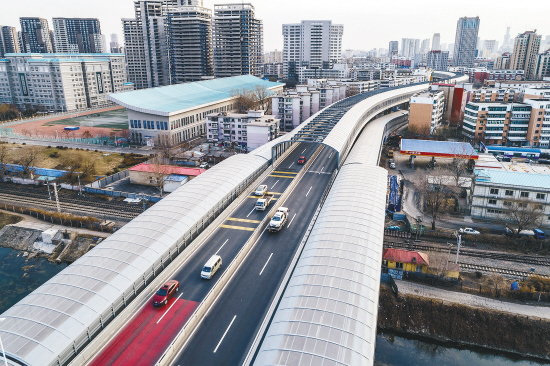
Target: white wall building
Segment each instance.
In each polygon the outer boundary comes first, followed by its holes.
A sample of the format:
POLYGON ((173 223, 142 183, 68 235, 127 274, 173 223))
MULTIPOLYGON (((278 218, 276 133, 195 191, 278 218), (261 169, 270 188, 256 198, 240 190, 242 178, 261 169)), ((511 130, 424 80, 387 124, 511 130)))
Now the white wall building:
POLYGON ((470 201, 471 209, 471 216, 477 218, 502 220, 507 218, 505 213, 512 204, 512 200, 523 200, 531 202, 544 212, 540 225, 546 227, 550 226, 550 175, 546 174, 539 174, 483 169, 475 172, 476 176, 471 187, 471 197, 470 201))
POLYGON ((133 89, 133 85, 127 82, 124 54, 25 54, 6 54, 4 59, 0 61, 0 103, 15 104, 18 108, 23 109, 28 105, 50 111, 73 111, 89 108, 94 108, 113 105, 107 98, 108 93, 122 92, 133 89))
POLYGON ((311 69, 317 68, 330 69, 333 63, 339 63, 342 52, 342 47, 343 25, 332 24, 332 21, 303 21, 298 24, 283 24, 282 30, 284 39, 283 60, 285 77, 298 79, 298 69, 302 68, 311 69))
POLYGON ((277 137, 279 130, 279 120, 271 115, 264 115, 263 111, 255 111, 250 111, 246 114, 240 114, 227 112, 208 114, 207 117, 206 127, 207 131, 207 140, 211 142, 223 143, 227 146, 238 146, 244 151, 250 151, 268 142, 277 137), (250 130, 254 134, 250 140, 248 133, 250 130), (249 129, 248 124, 257 123, 249 129))

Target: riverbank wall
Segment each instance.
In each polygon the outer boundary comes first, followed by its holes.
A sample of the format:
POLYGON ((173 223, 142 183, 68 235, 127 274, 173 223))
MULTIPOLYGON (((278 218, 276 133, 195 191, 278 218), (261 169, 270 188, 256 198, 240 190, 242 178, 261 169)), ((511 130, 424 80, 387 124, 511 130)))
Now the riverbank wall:
POLYGON ((473 346, 484 347, 504 352, 521 354, 525 356, 550 360, 550 322, 539 318, 526 317, 493 310, 482 309, 410 295, 401 295, 395 296, 387 286, 381 286, 378 317, 378 328, 434 339, 439 341, 460 343, 473 346))

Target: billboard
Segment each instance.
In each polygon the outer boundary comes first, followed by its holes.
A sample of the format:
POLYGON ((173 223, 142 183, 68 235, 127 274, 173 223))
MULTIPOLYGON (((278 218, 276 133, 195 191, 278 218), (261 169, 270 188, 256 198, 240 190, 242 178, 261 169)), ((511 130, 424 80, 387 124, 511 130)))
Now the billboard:
POLYGON ((28 89, 28 87, 26 79, 26 75, 23 73, 19 73, 19 77, 20 85, 23 97, 24 96, 29 96, 28 89))
POLYGON ((97 89, 99 94, 103 94, 104 92, 104 87, 103 83, 102 74, 101 72, 96 72, 97 89))

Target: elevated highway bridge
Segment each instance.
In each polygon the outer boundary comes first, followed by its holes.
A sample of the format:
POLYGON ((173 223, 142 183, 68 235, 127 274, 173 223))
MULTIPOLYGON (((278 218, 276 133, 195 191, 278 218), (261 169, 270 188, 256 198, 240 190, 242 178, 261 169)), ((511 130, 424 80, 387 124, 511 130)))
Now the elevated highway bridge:
MULTIPOLYGON (((185 185, 139 216, 0 316, 0 334, 9 365, 238 365, 307 364, 308 360, 330 360, 342 365, 373 364, 384 213, 386 171, 376 166, 384 137, 406 121, 403 112, 376 119, 408 101, 412 94, 429 87, 426 83, 356 95, 336 103, 313 116, 293 131, 248 154, 231 157, 185 185), (172 278, 180 281, 180 292, 164 308, 152 308, 151 297, 164 281, 172 278), (255 211, 251 192, 258 184, 266 184, 277 199, 266 212, 255 211), (291 210, 286 228, 276 234, 264 231, 271 215, 281 204, 291 210), (200 279, 199 270, 213 253, 223 257, 222 269, 209 281, 200 279), (306 325, 320 330, 316 336, 304 333, 306 325), (297 165, 296 160, 303 155, 309 159, 305 165, 297 165), (349 322, 350 313, 357 322, 349 322)), ((466 78, 457 74, 447 73, 448 82, 464 82, 466 78)))

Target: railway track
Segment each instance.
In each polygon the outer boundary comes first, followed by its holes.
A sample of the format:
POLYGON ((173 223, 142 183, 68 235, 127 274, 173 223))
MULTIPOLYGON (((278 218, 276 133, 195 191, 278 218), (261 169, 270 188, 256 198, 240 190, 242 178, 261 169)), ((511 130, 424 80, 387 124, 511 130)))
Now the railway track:
MULTIPOLYGON (((460 252, 460 256, 464 256, 475 257, 485 259, 499 260, 533 265, 550 266, 550 258, 540 256, 490 252, 461 247, 460 252)), ((411 243, 388 242, 384 242, 384 248, 402 248, 412 250, 437 251, 438 252, 449 252, 449 248, 442 246, 411 243)), ((450 249, 450 254, 456 254, 456 247, 450 249)))
MULTIPOLYGON (((77 204, 65 202, 60 199, 60 206, 63 211, 74 213, 83 214, 95 217, 130 220, 138 216, 141 212, 122 212, 117 209, 109 209, 101 207, 97 207, 91 204, 77 204)), ((26 207, 43 208, 52 211, 56 211, 56 203, 47 199, 23 197, 4 193, 0 193, 0 208, 4 204, 8 205, 18 204, 26 207)))
POLYGON ((467 269, 477 271, 494 273, 506 275, 517 276, 522 277, 533 276, 537 276, 541 277, 550 278, 550 275, 538 274, 532 272, 513 270, 495 267, 479 265, 471 264, 467 263, 459 262, 461 269, 467 269))

